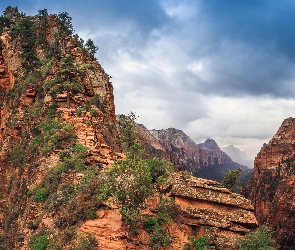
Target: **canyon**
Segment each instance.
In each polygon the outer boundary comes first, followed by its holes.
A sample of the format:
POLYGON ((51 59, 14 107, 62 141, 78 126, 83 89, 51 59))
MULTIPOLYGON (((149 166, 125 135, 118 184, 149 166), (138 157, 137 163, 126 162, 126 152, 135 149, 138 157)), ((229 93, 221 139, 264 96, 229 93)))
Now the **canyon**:
MULTIPOLYGON (((111 196, 107 201, 98 198, 106 180, 104 173, 113 167, 114 162, 122 161, 127 157, 122 152, 122 147, 117 128, 114 102, 113 87, 109 76, 83 43, 65 27, 62 17, 70 20, 65 12, 60 15, 48 15, 44 11, 42 16, 29 17, 19 13, 16 8, 9 7, 2 16, 5 25, 1 27, 0 60, 0 232, 0 249, 35 249, 39 243, 46 249, 82 249, 87 246, 91 249, 153 249, 150 235, 142 222, 138 222, 138 231, 136 235, 131 235, 122 217, 119 204, 111 196), (27 55, 28 44, 34 44, 27 55), (27 27, 25 35, 20 27, 27 27)), ((229 156, 222 152, 214 140, 209 139, 202 144, 197 145, 180 130, 174 129, 148 131, 143 125, 139 126, 145 137, 145 147, 150 155, 171 161, 180 170, 171 174, 163 186, 147 199, 145 206, 139 211, 142 217, 147 215, 156 218, 159 212, 158 205, 163 197, 173 200, 172 209, 175 213, 173 220, 164 224, 164 230, 169 236, 169 244, 157 247, 164 249, 183 249, 185 245, 191 243, 192 237, 207 236, 209 245, 221 250, 236 249, 235 241, 258 227, 259 223, 269 222, 277 233, 276 238, 281 246, 284 238, 288 244, 293 240, 292 229, 292 197, 287 196, 293 183, 293 131, 290 131, 295 119, 289 118, 272 141, 261 151, 255 161, 254 176, 248 187, 248 195, 254 202, 254 206, 243 196, 221 187, 217 181, 194 177, 199 169, 233 163, 229 156), (255 217, 254 210, 257 214, 258 222, 255 217), (277 187, 272 184, 279 183, 277 187)))

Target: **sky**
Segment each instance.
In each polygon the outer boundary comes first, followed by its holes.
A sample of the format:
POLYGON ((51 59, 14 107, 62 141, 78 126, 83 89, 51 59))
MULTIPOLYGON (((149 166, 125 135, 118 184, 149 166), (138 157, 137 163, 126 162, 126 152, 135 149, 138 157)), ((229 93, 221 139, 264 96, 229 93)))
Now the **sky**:
POLYGON ((85 39, 91 38, 99 48, 96 57, 104 69, 111 77, 114 88, 116 114, 125 114, 135 112, 139 116, 137 121, 144 124, 148 129, 164 129, 172 127, 182 130, 198 144, 209 138, 215 139, 220 147, 233 145, 244 151, 253 159, 257 154, 263 144, 268 142, 276 132, 284 119, 295 115, 295 2, 291 0, 138 0, 50 0, 0 0, 0 6, 3 11, 8 6, 18 6, 19 11, 31 15, 36 15, 38 10, 47 9, 49 13, 68 12, 71 17, 75 31, 79 36, 85 39))

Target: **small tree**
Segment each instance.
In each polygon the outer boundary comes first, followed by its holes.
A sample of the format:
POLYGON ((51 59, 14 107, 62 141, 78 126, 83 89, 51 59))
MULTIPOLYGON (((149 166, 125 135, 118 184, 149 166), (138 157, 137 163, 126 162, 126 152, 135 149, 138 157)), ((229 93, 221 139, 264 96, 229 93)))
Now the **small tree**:
POLYGON ((98 47, 94 45, 94 42, 90 39, 88 39, 85 44, 85 47, 89 55, 94 58, 94 56, 98 49, 98 47))
POLYGON ((70 100, 72 95, 76 93, 80 93, 83 91, 83 87, 81 83, 79 81, 79 76, 82 72, 78 66, 75 63, 73 56, 69 55, 67 55, 61 60, 60 64, 61 70, 57 71, 56 76, 52 81, 47 83, 46 85, 48 89, 50 89, 49 93, 50 93, 54 98, 56 94, 61 92, 66 91, 67 95, 67 106, 69 109, 70 105, 70 100))
POLYGON ((58 14, 58 18, 60 25, 59 29, 58 36, 61 40, 62 42, 62 46, 64 52, 65 50, 65 41, 67 36, 72 35, 74 31, 72 23, 72 19, 67 12, 62 12, 58 14))
POLYGON ((22 61, 22 65, 25 70, 26 75, 27 74, 33 72, 35 68, 39 65, 39 59, 36 50, 36 39, 37 41, 36 31, 34 23, 29 16, 25 18, 19 19, 18 23, 14 26, 10 33, 10 34, 13 39, 18 39, 16 40, 20 42, 21 52, 22 52, 19 56, 23 59, 22 61))
POLYGON ((222 182, 220 183, 221 187, 224 187, 229 189, 234 192, 239 192, 240 186, 240 181, 239 177, 243 169, 239 168, 235 170, 233 170, 231 171, 226 174, 222 182))
POLYGON ((267 226, 263 225, 256 230, 247 234, 244 239, 238 239, 236 243, 240 250, 274 250, 277 249, 271 246, 276 242, 272 239, 272 229, 267 226))
POLYGON ((42 10, 38 10, 38 14, 35 16, 38 20, 37 25, 36 23, 37 37, 37 44, 40 46, 42 46, 47 50, 49 43, 48 45, 47 36, 47 31, 49 27, 48 13, 46 8, 42 10))
POLYGON ((137 155, 135 154, 142 156, 144 152, 144 150, 142 144, 143 139, 143 135, 137 131, 136 130, 136 125, 135 121, 137 117, 135 113, 131 112, 127 116, 122 114, 118 116, 117 123, 119 134, 119 135, 123 149, 124 152, 130 154, 137 155))
POLYGON ((101 194, 99 195, 100 199, 104 199, 112 195, 121 205, 120 212, 124 221, 129 228, 129 232, 133 233, 137 233, 137 223, 140 219, 140 215, 139 211, 144 205, 148 197, 150 197, 162 184, 166 183, 169 176, 174 170, 173 165, 164 160, 155 158, 151 159, 143 159, 143 148, 139 140, 143 136, 135 130, 135 114, 132 113, 128 116, 121 115, 121 119, 119 119, 119 131, 123 146, 126 154, 126 158, 115 162, 110 170, 106 171, 106 178, 104 187, 100 190, 101 194))

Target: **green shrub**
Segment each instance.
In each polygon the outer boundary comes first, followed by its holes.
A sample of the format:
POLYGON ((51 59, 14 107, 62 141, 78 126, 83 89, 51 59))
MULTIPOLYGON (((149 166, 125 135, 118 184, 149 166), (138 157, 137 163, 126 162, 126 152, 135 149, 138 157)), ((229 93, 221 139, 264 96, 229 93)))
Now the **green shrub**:
POLYGON ((239 177, 243 169, 239 168, 238 169, 230 171, 226 174, 224 178, 220 184, 220 186, 231 190, 232 191, 238 193, 240 192, 240 181, 239 177))
POLYGON ((87 126, 91 126, 93 124, 89 121, 85 121, 85 123, 87 126))
POLYGON ((13 166, 16 167, 21 167, 25 165, 28 161, 26 154, 24 149, 18 146, 12 150, 9 155, 13 166))
POLYGON ((77 246, 70 248, 70 250, 96 250, 98 245, 98 243, 96 239, 93 235, 89 234, 83 234, 78 237, 78 242, 77 246))
POLYGON ((92 210, 89 210, 85 211, 85 213, 86 219, 90 219, 93 220, 98 218, 96 212, 97 211, 92 210))
POLYGON ((52 103, 49 107, 47 111, 47 114, 49 118, 50 118, 54 117, 56 110, 58 106, 56 102, 52 102, 52 103))
POLYGON ((34 198, 35 201, 38 202, 42 202, 46 200, 46 195, 47 197, 45 190, 41 188, 37 188, 34 192, 35 193, 34 198))
POLYGON ((272 231, 270 227, 263 225, 256 230, 247 234, 244 239, 238 239, 236 243, 240 250, 250 250, 254 249, 261 250, 274 250, 277 248, 272 247, 275 242, 272 238, 272 231))
POLYGON ((67 149, 60 152, 59 155, 61 162, 62 165, 67 169, 75 169, 76 171, 80 171, 86 169, 86 161, 85 161, 88 149, 88 148, 78 142, 71 147, 67 149))
POLYGON ((150 235, 149 245, 153 247, 153 249, 157 249, 161 247, 167 247, 171 241, 170 235, 169 234, 165 232, 165 228, 163 226, 163 221, 157 216, 155 217, 147 216, 145 220, 144 221, 144 226, 147 231, 150 235))
POLYGON ((90 100, 90 104, 94 105, 104 113, 106 112, 106 107, 107 101, 105 100, 101 100, 101 98, 99 94, 95 94, 90 100))
POLYGON ((214 247, 209 245, 208 241, 209 239, 207 235, 203 236, 201 236, 197 238, 193 237, 191 237, 191 243, 186 243, 184 247, 184 250, 213 250, 216 248, 214 247))
POLYGON ((76 111, 76 115, 80 117, 82 114, 82 113, 85 109, 82 107, 78 107, 76 111))
POLYGON ((150 216, 146 216, 144 221, 143 223, 144 227, 150 235, 150 238, 149 245, 157 249, 161 247, 165 247, 168 246, 171 241, 171 237, 170 237, 169 233, 166 232, 165 227, 164 228, 165 223, 170 223, 173 217, 175 217, 174 200, 169 198, 161 199, 159 203, 157 205, 157 213, 155 217, 150 216))
POLYGON ((97 115, 98 114, 96 109, 92 108, 90 110, 91 116, 96 117, 97 115))
POLYGON ((28 146, 29 151, 37 153, 39 151, 44 155, 55 149, 59 149, 67 147, 75 141, 77 137, 73 125, 69 123, 62 123, 56 120, 48 123, 46 121, 43 123, 39 123, 35 130, 38 135, 32 139, 28 146))
POLYGON ((49 244, 48 233, 38 233, 40 234, 33 235, 29 242, 29 245, 30 249, 35 250, 46 250, 46 249, 49 244))
POLYGON ((147 198, 155 193, 156 189, 160 190, 161 185, 165 184, 174 170, 173 166, 169 163, 163 160, 155 158, 151 159, 143 159, 144 155, 144 151, 140 142, 142 137, 140 134, 134 131, 134 126, 135 114, 132 113, 129 118, 123 115, 119 119, 119 128, 121 141, 127 153, 125 159, 117 161, 113 164, 112 168, 105 172, 105 182, 103 187, 101 187, 98 198, 102 200, 112 195, 120 204, 120 212, 124 221, 128 228, 130 233, 137 234, 137 224, 140 220, 139 210, 144 207, 147 198))

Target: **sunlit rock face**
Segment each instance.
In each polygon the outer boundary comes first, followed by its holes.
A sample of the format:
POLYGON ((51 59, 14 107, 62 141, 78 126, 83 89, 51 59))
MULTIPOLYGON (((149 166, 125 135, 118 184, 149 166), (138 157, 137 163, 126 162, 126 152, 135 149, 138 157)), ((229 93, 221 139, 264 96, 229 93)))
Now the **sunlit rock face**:
POLYGON ((290 117, 291 118, 285 119, 277 132, 269 142, 263 146, 254 161, 254 175, 248 185, 249 196, 252 200, 254 205, 256 217, 260 224, 267 223, 274 229, 274 236, 280 249, 294 249, 295 235, 294 229, 295 225, 294 208, 295 210, 295 188, 294 190, 295 181, 295 119, 290 117))

